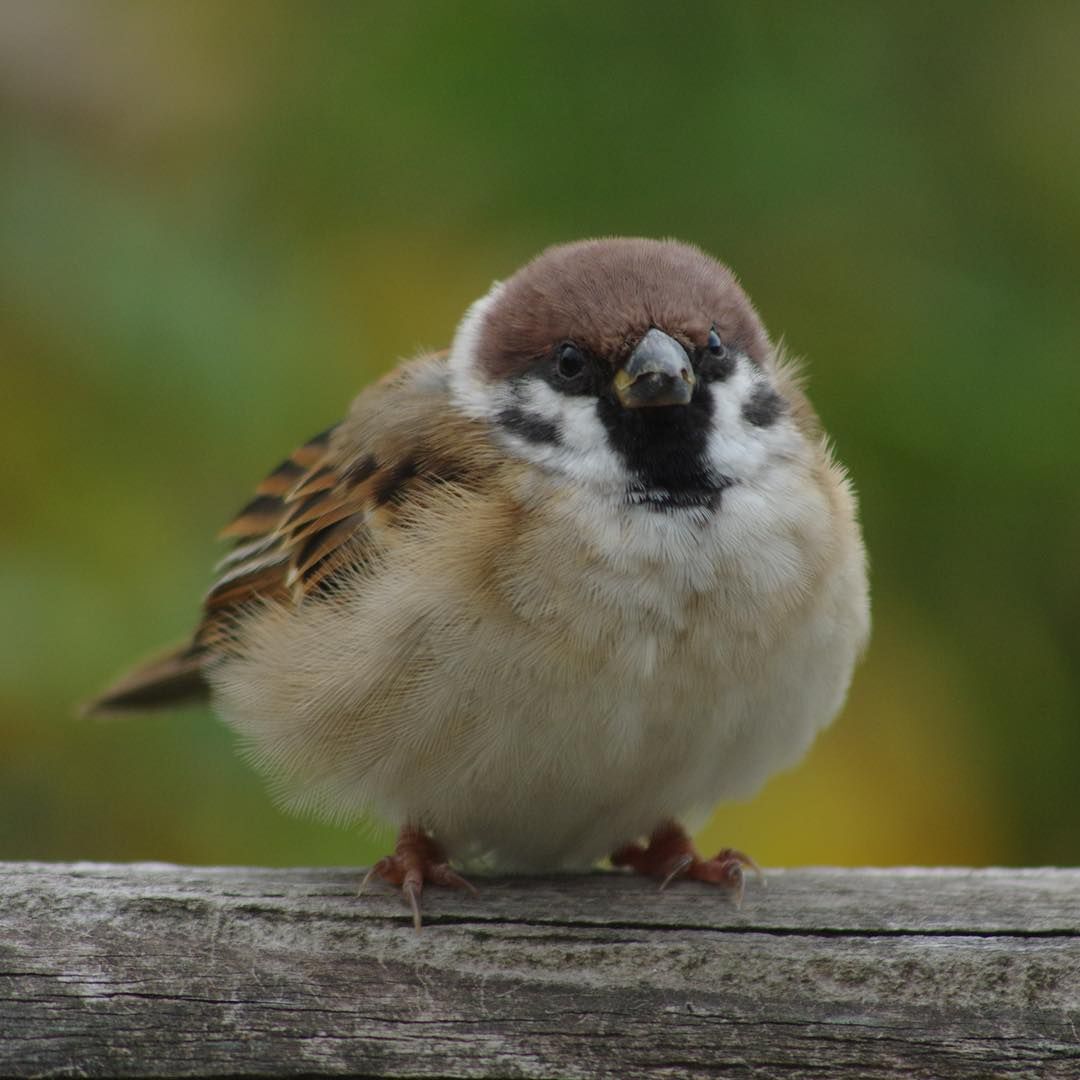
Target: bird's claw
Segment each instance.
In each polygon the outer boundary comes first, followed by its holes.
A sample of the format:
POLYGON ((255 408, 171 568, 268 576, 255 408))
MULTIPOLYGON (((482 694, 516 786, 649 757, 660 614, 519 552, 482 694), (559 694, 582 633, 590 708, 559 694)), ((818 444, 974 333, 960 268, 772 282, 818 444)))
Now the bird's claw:
POLYGON ((664 891, 675 879, 684 878, 720 885, 732 890, 736 907, 741 907, 745 885, 745 870, 751 870, 764 884, 764 875, 756 862, 742 852, 729 848, 723 849, 710 859, 703 859, 696 852, 690 839, 680 825, 670 822, 657 829, 650 837, 647 848, 634 843, 618 850, 611 858, 615 866, 626 866, 639 873, 661 878, 660 891, 664 891))
POLYGON ((357 895, 361 895, 373 877, 377 875, 391 884, 399 887, 411 910, 414 928, 418 933, 422 927, 421 899, 424 882, 447 887, 467 889, 474 896, 478 895, 476 888, 448 864, 440 847, 421 829, 407 825, 400 831, 393 855, 384 856, 369 869, 360 883, 357 895))

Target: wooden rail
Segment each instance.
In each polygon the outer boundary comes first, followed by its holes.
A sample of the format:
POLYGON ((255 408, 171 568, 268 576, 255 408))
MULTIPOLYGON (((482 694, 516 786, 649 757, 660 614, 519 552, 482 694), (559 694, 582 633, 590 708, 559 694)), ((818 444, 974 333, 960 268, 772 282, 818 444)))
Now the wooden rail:
POLYGON ((773 870, 765 888, 751 881, 741 912, 720 890, 684 882, 659 895, 652 883, 613 873, 558 878, 481 880, 481 898, 435 889, 425 896, 426 927, 417 935, 399 898, 383 885, 357 900, 358 870, 197 868, 142 864, 0 864, 0 1076, 341 1075, 436 1077, 971 1077, 1080 1078, 1080 870, 773 870))

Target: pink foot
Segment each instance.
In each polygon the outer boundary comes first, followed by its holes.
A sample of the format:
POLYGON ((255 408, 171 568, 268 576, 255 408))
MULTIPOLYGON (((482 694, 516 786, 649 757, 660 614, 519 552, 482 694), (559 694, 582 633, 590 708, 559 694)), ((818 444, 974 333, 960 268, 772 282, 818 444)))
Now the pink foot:
POLYGON ((662 890, 674 879, 682 877, 720 885, 732 889, 737 907, 741 906, 744 889, 744 869, 749 869, 764 881, 761 869, 749 856, 730 848, 723 849, 710 859, 700 858, 683 827, 673 821, 659 826, 651 835, 647 847, 637 843, 628 844, 616 851, 611 857, 612 864, 618 867, 625 866, 640 874, 660 878, 662 890))
POLYGON ((473 885, 449 866, 441 847, 419 827, 405 826, 400 830, 393 855, 385 856, 371 867, 360 884, 358 895, 363 892, 373 876, 377 875, 395 886, 399 886, 413 913, 413 921, 416 931, 420 931, 422 924, 420 900, 425 882, 455 888, 465 888, 475 896, 477 892, 473 885))

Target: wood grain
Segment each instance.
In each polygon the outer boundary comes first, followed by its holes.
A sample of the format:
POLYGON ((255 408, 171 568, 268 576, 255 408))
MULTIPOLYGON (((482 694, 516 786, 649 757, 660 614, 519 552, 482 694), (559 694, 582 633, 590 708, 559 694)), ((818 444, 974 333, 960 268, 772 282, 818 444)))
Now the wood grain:
POLYGON ((358 870, 191 868, 152 864, 0 864, 0 1074, 5 1076, 362 1075, 385 1077, 986 1077, 1078 1078, 1080 1070, 1080 870, 771 870, 767 888, 750 882, 741 912, 723 892, 684 882, 659 895, 654 884, 616 874, 481 881, 481 898, 439 890, 425 895, 426 928, 417 936, 398 897, 383 886, 357 900, 358 870))

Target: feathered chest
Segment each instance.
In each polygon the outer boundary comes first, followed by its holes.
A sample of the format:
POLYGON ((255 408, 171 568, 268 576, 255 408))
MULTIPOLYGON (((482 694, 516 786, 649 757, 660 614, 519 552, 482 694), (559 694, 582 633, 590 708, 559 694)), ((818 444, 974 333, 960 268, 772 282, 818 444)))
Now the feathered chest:
POLYGON ((734 678, 753 672, 812 592, 828 554, 830 530, 829 506, 822 492, 791 468, 779 469, 755 485, 733 484, 714 508, 666 512, 600 499, 570 487, 543 498, 511 553, 496 568, 499 587, 515 616, 534 630, 543 654, 557 656, 560 668, 583 674, 612 674, 639 687, 665 681, 665 670, 680 682, 734 678))

